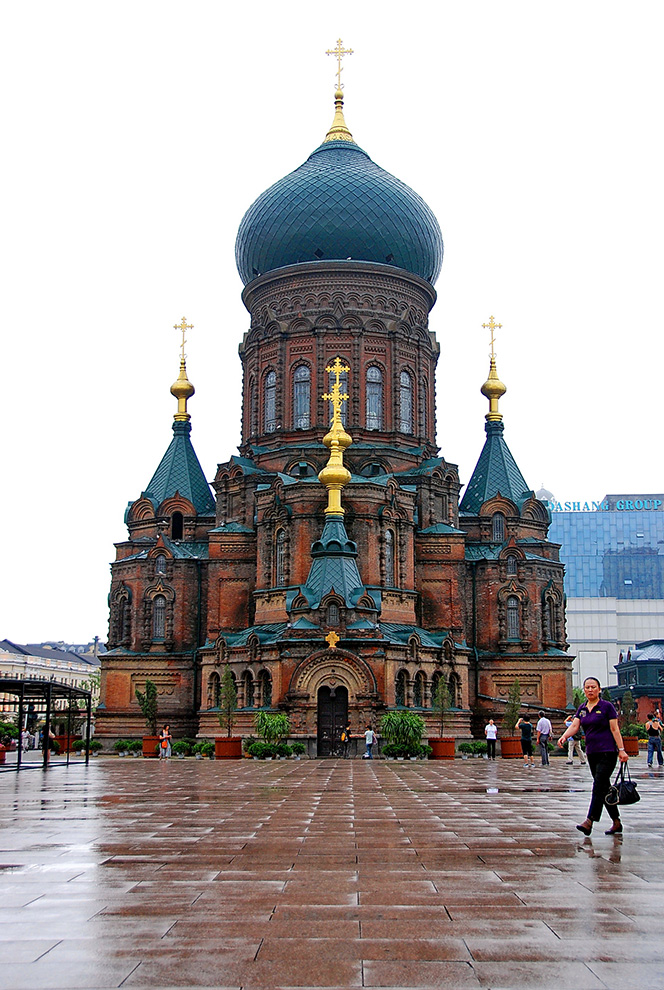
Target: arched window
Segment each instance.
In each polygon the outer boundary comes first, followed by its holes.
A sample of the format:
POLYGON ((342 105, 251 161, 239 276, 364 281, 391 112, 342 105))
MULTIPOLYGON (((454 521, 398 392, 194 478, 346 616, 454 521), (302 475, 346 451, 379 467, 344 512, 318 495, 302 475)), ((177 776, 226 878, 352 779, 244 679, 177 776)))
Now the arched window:
POLYGON ((505 516, 501 513, 494 513, 492 521, 492 536, 493 542, 503 542, 505 539, 505 516))
POLYGON ((175 511, 172 516, 171 525, 171 535, 174 540, 183 540, 183 515, 180 511, 175 511))
POLYGON ((243 675, 244 697, 244 706, 251 709, 254 705, 254 684, 253 677, 250 671, 246 671, 243 675))
POLYGON ((300 365, 295 371, 293 379, 293 425, 295 429, 308 429, 310 426, 310 395, 311 391, 310 374, 310 369, 305 365, 300 365))
POLYGON ((279 529, 275 542, 275 585, 278 587, 284 586, 285 582, 286 546, 286 534, 284 529, 279 529))
POLYGON ((425 692, 425 677, 424 673, 420 671, 417 674, 414 681, 413 701, 414 707, 422 707, 424 702, 425 692))
POLYGON ((400 373, 400 431, 409 434, 413 434, 413 386, 410 374, 405 370, 400 373))
POLYGON ((153 601, 153 639, 158 640, 163 640, 165 635, 166 599, 164 595, 156 595, 153 601))
POLYGON ((461 683, 461 679, 457 673, 454 672, 450 674, 448 683, 450 702, 451 707, 457 708, 462 706, 461 683))
POLYGON ((554 642, 557 638, 556 632, 557 634, 556 611, 554 599, 550 598, 547 603, 548 625, 548 637, 550 641, 554 642))
POLYGON ((276 372, 270 371, 266 376, 264 382, 264 426, 265 432, 274 432, 276 428, 276 372))
POLYGON ((155 573, 158 574, 162 574, 162 575, 166 573, 166 558, 164 554, 158 554, 155 558, 155 573))
POLYGON ((260 696, 260 707, 271 707, 272 701, 272 681, 269 672, 266 670, 261 670, 258 676, 258 680, 260 696))
POLYGON ((506 572, 508 576, 512 576, 517 575, 517 558, 513 555, 508 555, 506 563, 506 572))
POLYGON ((383 395, 382 372, 378 367, 372 365, 367 369, 366 378, 366 428, 372 430, 383 430, 383 395))
MULTIPOLYGON (((340 371, 339 381, 341 389, 341 394, 348 395, 348 371, 340 371)), ((346 426, 347 420, 347 412, 348 400, 342 400, 340 412, 342 425, 346 426)), ((330 371, 328 381, 328 393, 332 395, 332 388, 336 381, 336 374, 330 371)), ((330 421, 332 420, 333 412, 333 406, 330 401, 329 408, 330 421)), ((343 364, 346 364, 345 360, 340 358, 343 364)), ((334 364, 333 360, 330 364, 334 364)))
POLYGON ((519 605, 519 599, 515 596, 509 596, 506 604, 507 638, 510 640, 516 640, 520 639, 520 628, 519 605))
POLYGON ((443 677, 442 673, 436 670, 432 676, 431 683, 431 706, 433 707, 435 703, 436 696, 440 682, 443 677))
POLYGON ((404 670, 400 670, 397 675, 395 685, 395 703, 399 706, 405 706, 407 702, 407 672, 404 670))
POLYGON ((327 610, 327 624, 331 627, 338 627, 340 622, 340 612, 338 604, 334 603, 330 603, 327 610))
POLYGON ((385 584, 389 587, 395 587, 394 549, 394 535, 391 529, 387 529, 385 533, 385 540, 384 544, 385 550, 385 584))
POLYGON ((221 688, 220 675, 216 672, 212 672, 208 680, 208 708, 214 708, 219 707, 220 702, 221 688))

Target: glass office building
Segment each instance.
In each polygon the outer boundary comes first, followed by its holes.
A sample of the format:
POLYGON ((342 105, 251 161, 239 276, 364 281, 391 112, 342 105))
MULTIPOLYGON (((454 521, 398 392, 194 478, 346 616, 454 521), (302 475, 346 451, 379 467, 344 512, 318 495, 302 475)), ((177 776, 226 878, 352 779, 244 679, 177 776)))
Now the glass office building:
POLYGON ((548 492, 537 493, 548 504, 552 517, 549 539, 561 545, 560 556, 566 567, 565 588, 567 599, 567 630, 570 652, 576 654, 574 665, 574 685, 580 684, 583 678, 591 674, 610 684, 618 683, 615 666, 621 651, 625 653, 638 642, 664 637, 664 495, 608 495, 598 502, 559 502, 548 492))

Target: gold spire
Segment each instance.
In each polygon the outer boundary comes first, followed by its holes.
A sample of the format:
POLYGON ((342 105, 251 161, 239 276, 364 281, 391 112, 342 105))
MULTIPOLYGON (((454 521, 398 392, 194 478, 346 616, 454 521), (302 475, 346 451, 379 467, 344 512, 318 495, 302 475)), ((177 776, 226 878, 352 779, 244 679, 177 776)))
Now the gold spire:
POLYGON ((182 334, 179 377, 171 387, 171 394, 178 399, 178 410, 174 417, 175 421, 188 422, 191 418, 187 410, 187 401, 195 392, 193 384, 188 380, 186 370, 186 361, 184 349, 185 342, 185 331, 189 329, 193 329, 193 325, 188 325, 185 318, 183 317, 181 323, 174 325, 174 329, 180 330, 182 334))
POLYGON ((339 140, 355 143, 353 137, 346 124, 343 112, 343 84, 341 83, 342 59, 345 55, 353 55, 353 49, 344 49, 342 40, 338 39, 335 49, 327 50, 325 54, 336 56, 338 65, 336 74, 337 82, 335 96, 335 112, 333 121, 323 143, 339 140))
POLYGON ((486 420, 490 422, 498 422, 502 421, 503 417, 498 408, 498 402, 501 396, 505 394, 507 388, 499 379, 496 368, 496 362, 494 344, 494 330, 502 328, 502 324, 496 324, 492 315, 488 324, 482 324, 483 329, 490 329, 491 333, 491 343, 490 366, 489 375, 487 380, 482 386, 481 391, 489 400, 490 406, 489 411, 486 415, 486 420))
POLYGON ((324 393, 321 399, 332 402, 333 412, 330 430, 323 439, 323 443, 330 451, 330 456, 327 464, 318 475, 319 481, 328 489, 328 504, 324 513, 343 515, 345 511, 341 505, 341 492, 350 480, 350 473, 343 463, 343 452, 352 443, 352 439, 344 429, 341 419, 341 407, 343 402, 348 401, 349 396, 341 391, 340 377, 343 372, 349 373, 350 369, 343 365, 338 356, 332 365, 326 367, 326 372, 335 374, 335 382, 330 393, 324 393))

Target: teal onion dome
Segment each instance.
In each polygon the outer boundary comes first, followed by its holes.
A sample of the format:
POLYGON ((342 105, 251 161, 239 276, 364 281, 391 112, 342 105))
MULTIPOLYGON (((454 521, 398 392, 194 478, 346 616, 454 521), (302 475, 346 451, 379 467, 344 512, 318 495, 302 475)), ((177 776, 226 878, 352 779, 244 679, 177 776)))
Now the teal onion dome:
POLYGON ((439 274, 443 258, 443 240, 437 219, 422 198, 403 182, 381 168, 352 140, 328 140, 315 150, 301 166, 263 192, 248 210, 240 223, 236 244, 236 261, 239 273, 245 284, 260 275, 291 265, 316 261, 349 260, 388 264, 415 274, 434 284, 439 274))

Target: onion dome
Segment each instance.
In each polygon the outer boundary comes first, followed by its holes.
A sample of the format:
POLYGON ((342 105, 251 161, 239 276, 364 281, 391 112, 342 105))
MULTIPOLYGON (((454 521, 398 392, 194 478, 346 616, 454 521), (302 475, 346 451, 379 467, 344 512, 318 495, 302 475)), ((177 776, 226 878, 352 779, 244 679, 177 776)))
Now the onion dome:
POLYGON ((288 266, 306 262, 349 260, 388 264, 415 274, 434 284, 439 274, 443 258, 443 241, 438 221, 423 199, 408 186, 376 164, 354 141, 344 121, 342 93, 337 89, 333 123, 325 140, 301 166, 263 192, 248 210, 241 222, 236 240, 236 264, 245 285, 257 276, 288 266))

